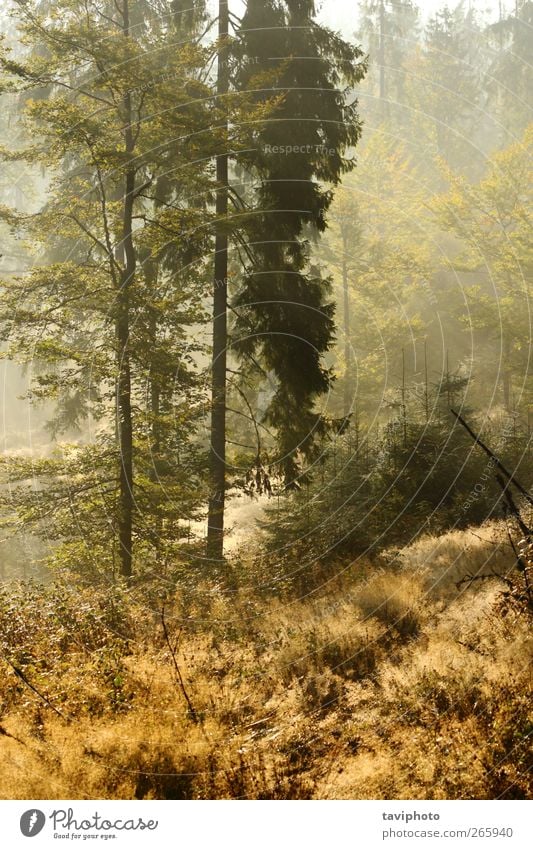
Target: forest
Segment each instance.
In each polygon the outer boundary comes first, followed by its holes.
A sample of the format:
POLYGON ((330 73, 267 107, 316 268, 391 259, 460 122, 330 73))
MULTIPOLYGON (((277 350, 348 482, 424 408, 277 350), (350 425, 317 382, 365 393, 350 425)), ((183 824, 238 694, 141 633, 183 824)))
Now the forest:
POLYGON ((533 137, 533 1, 468 2, 257 0, 7 0, 0 7, 0 344, 3 385, 0 472, 0 799, 527 799, 532 797, 533 430, 531 172, 533 137))

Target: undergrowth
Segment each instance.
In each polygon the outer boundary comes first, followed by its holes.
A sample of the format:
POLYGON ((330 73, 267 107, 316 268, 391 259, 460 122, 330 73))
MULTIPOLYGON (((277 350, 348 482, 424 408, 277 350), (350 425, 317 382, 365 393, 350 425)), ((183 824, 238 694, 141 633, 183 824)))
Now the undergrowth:
POLYGON ((241 582, 247 564, 236 564, 230 589, 204 579, 194 591, 165 586, 83 589, 60 583, 43 586, 25 583, 6 585, 0 593, 0 646, 3 672, 0 695, 1 798, 273 799, 346 798, 528 798, 532 795, 531 616, 514 587, 513 554, 500 527, 490 526, 421 539, 406 549, 386 552, 379 562, 330 563, 321 583, 316 573, 313 591, 302 597, 288 583, 269 595, 241 582))

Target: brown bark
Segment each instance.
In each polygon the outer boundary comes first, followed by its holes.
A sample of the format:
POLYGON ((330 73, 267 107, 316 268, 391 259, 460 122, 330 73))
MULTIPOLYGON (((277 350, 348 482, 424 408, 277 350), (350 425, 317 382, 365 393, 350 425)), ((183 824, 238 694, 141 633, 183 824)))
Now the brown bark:
POLYGON ((352 347, 350 335, 350 299, 348 275, 346 252, 347 250, 347 240, 343 238, 342 286, 343 284, 343 308, 345 373, 344 398, 344 415, 346 418, 350 414, 352 406, 353 366, 354 368, 352 347))
MULTIPOLYGON (((228 242, 226 222, 228 211, 228 155, 224 149, 216 158, 216 175, 217 181, 215 250, 213 300, 213 332, 211 392, 210 493, 208 516, 207 557, 213 560, 223 560, 225 494, 226 482, 226 384, 227 362, 227 294, 228 242)), ((219 40, 217 90, 219 106, 225 110, 225 96, 229 89, 227 38, 229 29, 228 0, 219 0, 219 40)), ((227 119, 225 125, 227 135, 227 119)))
MULTIPOLYGON (((132 230, 136 169, 130 164, 126 164, 125 175, 122 222, 122 244, 123 266, 119 281, 119 290, 117 294, 117 309, 115 329, 117 345, 117 360, 118 372, 116 390, 116 401, 117 429, 120 457, 119 492, 119 516, 120 574, 128 579, 132 574, 132 539, 134 500, 133 491, 133 430, 131 404, 131 374, 129 344, 130 322, 130 305, 129 293, 136 269, 136 256, 132 230)), ((124 138, 126 152, 131 160, 135 146, 132 127, 132 114, 131 95, 126 93, 123 104, 125 121, 124 138)), ((128 0, 123 1, 123 30, 125 37, 129 38, 129 9, 128 0)))

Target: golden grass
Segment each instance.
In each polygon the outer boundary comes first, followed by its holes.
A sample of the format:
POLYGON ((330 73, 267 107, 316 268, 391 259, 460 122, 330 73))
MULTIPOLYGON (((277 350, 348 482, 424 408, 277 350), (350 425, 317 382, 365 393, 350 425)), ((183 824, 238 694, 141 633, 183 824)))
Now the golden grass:
MULTIPOLYGON (((376 567, 363 563, 306 600, 269 601, 247 592, 207 596, 194 608, 182 599, 168 613, 169 631, 177 638, 176 659, 198 721, 190 716, 169 650, 154 616, 136 608, 135 641, 126 647, 68 648, 64 660, 44 673, 34 659, 26 672, 67 718, 57 716, 7 669, 2 688, 0 798, 16 798, 524 798, 531 795, 531 664, 533 644, 528 616, 514 607, 500 608, 500 585, 492 580, 457 590, 456 584, 465 574, 480 574, 496 565, 507 573, 513 564, 500 529, 489 525, 474 535, 468 531, 423 539, 376 567)), ((34 652, 45 651, 45 635, 40 638, 34 652)))

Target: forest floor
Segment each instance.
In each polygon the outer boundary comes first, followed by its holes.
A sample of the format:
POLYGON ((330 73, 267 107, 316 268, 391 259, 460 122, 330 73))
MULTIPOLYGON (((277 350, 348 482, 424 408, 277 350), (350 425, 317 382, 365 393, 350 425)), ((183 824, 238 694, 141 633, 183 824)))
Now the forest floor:
POLYGON ((97 798, 280 798, 284 799, 443 798, 532 798, 533 785, 531 660, 533 656, 531 616, 502 581, 495 578, 457 585, 465 575, 511 573, 515 561, 503 528, 494 524, 419 540, 399 552, 388 552, 378 561, 328 564, 328 576, 306 597, 265 598, 239 578, 232 593, 209 583, 167 598, 163 622, 158 599, 139 587, 128 591, 80 591, 65 585, 5 587, 0 596, 0 626, 3 674, 0 685, 0 799, 97 798))

